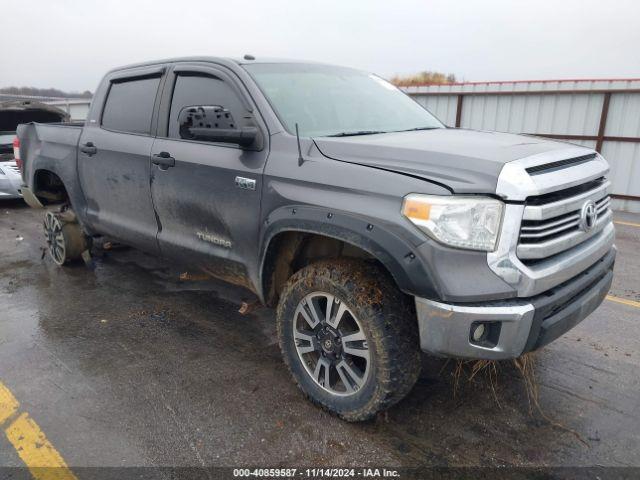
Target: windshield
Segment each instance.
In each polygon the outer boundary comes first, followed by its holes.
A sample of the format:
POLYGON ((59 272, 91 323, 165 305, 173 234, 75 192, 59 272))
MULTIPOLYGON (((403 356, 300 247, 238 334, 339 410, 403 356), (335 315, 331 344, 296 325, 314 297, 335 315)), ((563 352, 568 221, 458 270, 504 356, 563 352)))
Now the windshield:
POLYGON ((322 65, 304 64, 250 64, 244 66, 260 87, 288 131, 294 133, 297 122, 301 136, 335 136, 358 135, 397 131, 444 128, 443 124, 425 109, 390 83, 372 74, 346 68, 322 65))

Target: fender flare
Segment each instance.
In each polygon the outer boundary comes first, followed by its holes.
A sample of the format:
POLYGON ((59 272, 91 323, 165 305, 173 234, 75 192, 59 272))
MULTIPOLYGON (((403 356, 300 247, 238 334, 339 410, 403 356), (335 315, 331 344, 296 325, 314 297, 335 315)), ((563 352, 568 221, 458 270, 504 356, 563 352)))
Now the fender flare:
POLYGON ((351 214, 320 207, 302 206, 282 207, 272 212, 265 221, 266 227, 263 232, 260 248, 258 287, 263 301, 266 295, 264 274, 269 248, 273 240, 278 234, 286 232, 299 232, 317 234, 340 240, 364 250, 381 263, 393 277, 399 289, 411 295, 432 296, 437 295, 434 281, 428 266, 424 264, 416 253, 416 247, 406 240, 382 226, 382 222, 351 214))

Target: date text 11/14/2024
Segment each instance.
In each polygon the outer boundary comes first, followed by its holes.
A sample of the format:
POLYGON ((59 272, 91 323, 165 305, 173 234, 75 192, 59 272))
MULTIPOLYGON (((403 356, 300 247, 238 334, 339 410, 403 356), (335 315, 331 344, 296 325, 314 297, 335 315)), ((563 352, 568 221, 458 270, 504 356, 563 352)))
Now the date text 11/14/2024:
POLYGON ((304 469, 286 468, 271 468, 259 469, 234 469, 233 474, 234 478, 249 477, 274 478, 380 478, 399 478, 400 474, 397 470, 382 468, 362 468, 358 469, 348 468, 308 468, 304 469))

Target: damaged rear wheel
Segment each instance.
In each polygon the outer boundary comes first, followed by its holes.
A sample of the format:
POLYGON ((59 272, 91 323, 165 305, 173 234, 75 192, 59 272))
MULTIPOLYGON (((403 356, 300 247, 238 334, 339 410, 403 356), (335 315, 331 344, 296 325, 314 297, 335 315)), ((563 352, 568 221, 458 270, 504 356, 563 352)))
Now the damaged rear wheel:
POLYGON ((292 276, 281 295, 277 315, 279 343, 284 359, 300 389, 315 403, 349 421, 360 421, 368 419, 402 399, 412 388, 420 372, 419 340, 415 312, 409 298, 398 290, 390 277, 378 266, 356 260, 341 259, 319 262, 302 269, 292 276))
POLYGON ((56 264, 61 266, 80 258, 82 254, 88 247, 86 238, 72 211, 68 211, 56 213, 47 211, 44 218, 44 230, 48 253, 51 258, 56 264))

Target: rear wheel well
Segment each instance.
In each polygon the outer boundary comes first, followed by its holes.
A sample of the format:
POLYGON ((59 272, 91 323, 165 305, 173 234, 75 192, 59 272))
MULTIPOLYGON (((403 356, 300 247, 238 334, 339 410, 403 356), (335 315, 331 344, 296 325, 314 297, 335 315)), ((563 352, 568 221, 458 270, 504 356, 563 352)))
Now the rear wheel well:
POLYGON ((386 267, 367 251, 353 244, 331 237, 319 234, 296 231, 288 231, 277 234, 271 241, 265 256, 262 273, 262 287, 265 297, 265 303, 269 306, 276 306, 281 293, 288 279, 299 270, 311 264, 321 260, 345 258, 354 258, 376 263, 391 277, 386 267))
POLYGON ((35 172, 34 181, 34 193, 39 200, 44 204, 52 204, 67 203, 69 199, 67 191, 62 181, 58 175, 48 170, 39 170, 35 172))

